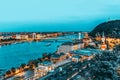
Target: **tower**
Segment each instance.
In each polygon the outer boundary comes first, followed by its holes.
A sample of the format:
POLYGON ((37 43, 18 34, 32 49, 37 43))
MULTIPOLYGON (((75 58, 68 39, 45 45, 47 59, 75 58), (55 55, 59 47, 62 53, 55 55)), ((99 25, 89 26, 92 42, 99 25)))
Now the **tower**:
POLYGON ((101 39, 104 44, 105 42, 105 36, 103 31, 102 35, 102 39, 101 39))
POLYGON ((78 33, 79 36, 78 37, 79 41, 81 38, 81 33, 78 33))
POLYGON ((105 42, 105 36, 103 31, 102 36, 102 40, 101 38, 102 42, 101 47, 102 50, 106 50, 107 48, 107 46, 105 42))
POLYGON ((36 33, 33 33, 33 40, 37 39, 36 38, 36 33))
POLYGON ((89 36, 87 32, 85 32, 85 34, 84 38, 89 38, 89 36))

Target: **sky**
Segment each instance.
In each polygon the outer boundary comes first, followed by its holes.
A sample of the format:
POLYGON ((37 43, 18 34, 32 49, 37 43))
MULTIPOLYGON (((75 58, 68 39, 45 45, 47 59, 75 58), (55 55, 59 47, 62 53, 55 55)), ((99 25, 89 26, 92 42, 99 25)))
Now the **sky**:
POLYGON ((69 31, 74 30, 74 31, 78 30, 82 30, 89 31, 91 30, 97 25, 108 20, 109 17, 110 19, 111 20, 120 19, 120 1, 118 0, 89 0, 91 1, 85 0, 0 0, 0 29, 1 33, 3 31, 56 31, 67 30, 69 31))

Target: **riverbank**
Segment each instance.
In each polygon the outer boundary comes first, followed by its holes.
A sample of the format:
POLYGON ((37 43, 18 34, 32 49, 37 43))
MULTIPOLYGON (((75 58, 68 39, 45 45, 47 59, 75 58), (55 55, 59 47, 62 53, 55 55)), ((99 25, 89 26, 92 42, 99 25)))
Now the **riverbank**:
POLYGON ((13 67, 15 68, 19 68, 20 65, 24 63, 27 64, 30 60, 34 60, 39 58, 42 57, 43 53, 53 53, 57 50, 58 46, 59 46, 63 43, 69 40, 61 40, 61 38, 69 37, 72 36, 76 38, 77 38, 78 35, 66 35, 64 36, 55 37, 59 39, 57 41, 49 39, 45 39, 45 41, 43 40, 44 41, 40 41, 34 42, 36 41, 31 41, 29 42, 25 40, 21 41, 13 41, 9 42, 13 44, 10 45, 1 47, 0 50, 0 69, 3 69, 4 67, 4 71, 1 72, 4 73, 9 70, 13 67), (50 46, 46 46, 47 43, 48 45, 48 43, 52 44, 50 46), (49 41, 51 42, 48 42, 49 41), (14 44, 15 43, 17 44, 14 44))
POLYGON ((0 41, 0 46, 8 45, 16 43, 20 43, 28 41, 26 40, 12 40, 8 41, 0 41))
MULTIPOLYGON (((16 43, 14 44, 18 43, 29 42, 36 41, 40 41, 51 38, 56 38, 54 37, 45 37, 47 38, 43 38, 36 40, 31 39, 29 40, 15 40, 17 39, 11 40, 6 40, 0 41, 0 46, 8 45, 12 44, 16 43)), ((57 37, 59 37, 58 35, 57 37)))

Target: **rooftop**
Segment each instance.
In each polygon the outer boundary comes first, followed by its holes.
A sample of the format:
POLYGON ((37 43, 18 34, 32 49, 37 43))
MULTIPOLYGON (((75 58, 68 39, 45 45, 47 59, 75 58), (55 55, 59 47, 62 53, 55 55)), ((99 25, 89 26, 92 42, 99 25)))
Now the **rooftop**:
POLYGON ((45 61, 41 63, 38 63, 38 64, 46 66, 52 65, 52 62, 50 61, 45 61))
POLYGON ((54 54, 50 57, 55 58, 59 58, 61 56, 65 55, 65 53, 61 53, 57 54, 54 54))
POLYGON ((91 56, 91 55, 100 53, 102 51, 95 49, 81 49, 83 50, 79 49, 77 50, 71 51, 70 53, 83 55, 91 56))

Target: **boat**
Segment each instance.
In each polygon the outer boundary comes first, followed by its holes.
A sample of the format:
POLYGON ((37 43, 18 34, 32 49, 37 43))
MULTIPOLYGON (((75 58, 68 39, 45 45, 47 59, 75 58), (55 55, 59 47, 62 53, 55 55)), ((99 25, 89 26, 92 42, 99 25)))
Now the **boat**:
POLYGON ((17 44, 17 42, 14 42, 14 44, 17 44))
POLYGON ((45 44, 45 46, 50 46, 51 44, 52 43, 49 43, 45 44))

